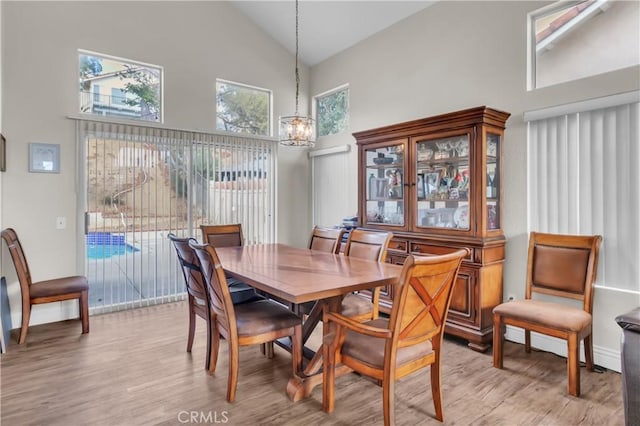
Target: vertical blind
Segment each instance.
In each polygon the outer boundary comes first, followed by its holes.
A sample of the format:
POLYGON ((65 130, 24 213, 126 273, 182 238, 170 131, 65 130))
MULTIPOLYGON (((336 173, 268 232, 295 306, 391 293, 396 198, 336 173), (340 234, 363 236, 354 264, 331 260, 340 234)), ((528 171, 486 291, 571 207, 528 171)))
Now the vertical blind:
POLYGON ((624 290, 639 292, 640 260, 640 176, 638 169, 640 162, 640 104, 637 100, 619 105, 559 114, 530 121, 528 125, 529 190, 528 197, 528 219, 530 230, 544 232, 574 234, 599 234, 603 236, 598 274, 598 285, 624 290))
POLYGON ((246 244, 274 242, 275 236, 275 180, 277 145, 269 139, 168 129, 160 127, 89 120, 77 120, 77 138, 79 157, 79 195, 85 216, 84 254, 83 259, 90 286, 90 307, 93 313, 104 312, 178 300, 185 297, 185 284, 167 234, 171 232, 181 237, 189 236, 201 239, 199 228, 201 224, 242 223, 246 244))

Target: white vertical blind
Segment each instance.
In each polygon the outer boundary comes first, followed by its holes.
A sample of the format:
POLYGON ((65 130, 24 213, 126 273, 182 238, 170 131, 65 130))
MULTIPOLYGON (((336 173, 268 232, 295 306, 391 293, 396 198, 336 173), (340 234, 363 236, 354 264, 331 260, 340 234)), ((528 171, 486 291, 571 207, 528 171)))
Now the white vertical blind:
POLYGON ((543 232, 577 234, 601 234, 603 238, 597 284, 607 287, 640 292, 640 175, 638 171, 640 164, 640 104, 636 101, 616 106, 571 112, 530 121, 528 125, 529 175, 529 229, 543 232))
POLYGON ((311 151, 309 155, 312 163, 312 181, 313 225, 324 226, 333 226, 341 224, 344 218, 355 213, 347 211, 348 207, 348 193, 347 188, 349 166, 348 162, 349 154, 348 146, 331 149, 311 151))
POLYGON ((169 129, 156 126, 117 123, 98 120, 79 120, 77 124, 79 159, 79 197, 86 208, 85 267, 90 286, 90 309, 95 313, 135 307, 177 300, 185 296, 185 285, 175 257, 175 251, 166 237, 170 231, 181 237, 191 236, 201 240, 199 228, 201 224, 242 223, 246 244, 275 242, 275 178, 277 147, 274 141, 269 139, 169 129))

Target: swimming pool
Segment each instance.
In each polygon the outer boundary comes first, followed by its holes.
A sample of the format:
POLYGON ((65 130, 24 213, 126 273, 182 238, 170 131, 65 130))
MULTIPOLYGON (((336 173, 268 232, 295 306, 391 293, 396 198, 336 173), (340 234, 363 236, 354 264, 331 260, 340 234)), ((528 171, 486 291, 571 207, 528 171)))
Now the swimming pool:
POLYGON ((124 235, 115 235, 108 232, 92 232, 87 234, 86 239, 86 254, 88 259, 104 259, 129 253, 133 253, 140 250, 125 242, 125 238, 124 235))

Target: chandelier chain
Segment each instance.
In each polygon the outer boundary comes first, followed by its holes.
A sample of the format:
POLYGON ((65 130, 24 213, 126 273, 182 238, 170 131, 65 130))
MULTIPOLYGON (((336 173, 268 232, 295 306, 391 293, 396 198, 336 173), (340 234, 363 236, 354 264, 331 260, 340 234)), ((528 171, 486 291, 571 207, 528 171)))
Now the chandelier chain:
POLYGON ((298 102, 299 94, 299 83, 300 81, 298 65, 298 45, 299 31, 298 22, 299 18, 298 7, 298 0, 296 0, 295 5, 296 6, 295 11, 295 20, 296 24, 295 37, 296 44, 295 49, 295 72, 296 84, 295 107, 295 115, 298 116, 298 110, 299 100, 298 102))

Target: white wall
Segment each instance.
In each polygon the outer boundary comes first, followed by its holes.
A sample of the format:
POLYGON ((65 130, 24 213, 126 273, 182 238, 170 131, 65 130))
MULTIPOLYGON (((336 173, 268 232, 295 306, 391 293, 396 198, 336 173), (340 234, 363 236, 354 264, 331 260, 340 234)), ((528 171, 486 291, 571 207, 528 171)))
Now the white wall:
MULTIPOLYGON (((525 111, 632 90, 640 89, 640 69, 636 67, 529 92, 526 91, 526 14, 541 7, 546 3, 511 1, 444 1, 436 4, 312 68, 311 92, 316 94, 346 83, 350 85, 350 132, 358 131, 471 107, 485 105, 512 113, 507 123, 504 148, 505 183, 504 230, 507 240, 504 279, 504 294, 514 294, 523 299, 528 237, 526 211, 527 191, 526 125, 521 117, 525 111)), ((614 367, 619 347, 620 331, 614 321, 615 316, 640 304, 638 296, 598 288, 595 293, 594 316, 594 340, 596 347, 596 361, 614 367)), ((347 187, 350 211, 357 210, 357 149, 351 151, 351 176, 347 187)), ((317 144, 318 148, 356 142, 349 133, 324 138, 317 144)))
MULTIPOLYGON (((9 141, 8 170, 2 177, 2 227, 14 226, 21 238, 30 264, 34 280, 81 273, 76 267, 78 227, 77 217, 76 164, 74 123, 65 117, 78 113, 78 48, 164 66, 164 113, 166 126, 207 131, 215 129, 215 78, 221 78, 272 89, 274 94, 274 129, 279 115, 291 113, 295 102, 294 57, 226 2, 34 2, 2 1, 3 29, 3 132, 9 141), (34 174, 27 171, 28 145, 31 141, 61 144, 61 174, 34 174), (57 216, 67 217, 67 229, 54 229, 57 216)), ((279 154, 278 175, 278 239, 286 243, 305 246, 310 225, 307 159, 305 150, 283 149, 279 154)), ((38 305, 33 309, 32 324, 76 315, 75 303, 38 305)), ((12 313, 19 314, 20 295, 13 266, 4 268, 8 278, 12 313)), ((308 69, 301 66, 302 84, 308 84, 308 69)), ((21 325, 18 317, 14 315, 14 327, 21 325)), ((308 99, 302 96, 303 111, 308 99)), ((3 245, 6 266, 6 251, 3 245)))

